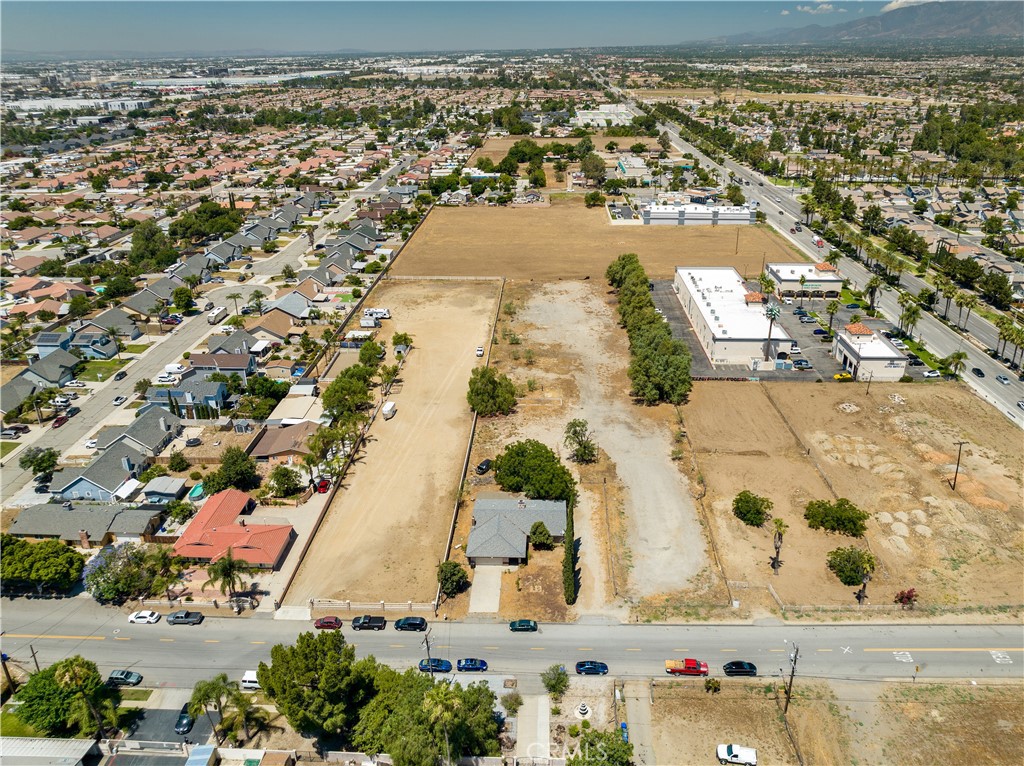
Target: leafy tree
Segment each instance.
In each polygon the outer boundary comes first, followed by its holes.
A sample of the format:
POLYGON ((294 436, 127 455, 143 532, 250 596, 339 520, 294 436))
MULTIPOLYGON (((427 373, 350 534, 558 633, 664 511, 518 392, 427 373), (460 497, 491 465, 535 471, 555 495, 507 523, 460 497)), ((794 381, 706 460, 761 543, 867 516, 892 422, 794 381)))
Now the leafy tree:
POLYGON ((81 579, 85 558, 76 551, 57 540, 47 540, 36 543, 5 534, 0 537, 0 548, 3 552, 0 562, 0 579, 5 589, 34 588, 40 593, 45 589, 67 591, 81 579))
POLYGON ((584 203, 588 208, 605 206, 607 199, 600 191, 590 191, 584 197, 584 203))
POLYGON ((152 381, 148 379, 142 379, 135 382, 133 389, 134 393, 144 396, 148 390, 152 387, 152 381))
POLYGON ((551 534, 543 521, 537 521, 531 527, 529 535, 530 542, 535 550, 551 550, 554 546, 554 542, 551 534))
POLYGON ((846 498, 840 498, 833 502, 822 500, 809 501, 804 516, 810 528, 815 529, 823 528, 827 531, 835 532, 854 537, 862 537, 866 529, 866 521, 870 515, 866 512, 859 509, 846 498))
POLYGON ((592 151, 581 158, 581 171, 587 179, 597 184, 599 184, 605 179, 606 171, 604 160, 592 151))
POLYGON ((528 498, 571 501, 575 498, 576 490, 575 482, 570 472, 561 463, 553 451, 545 445, 535 440, 524 440, 507 446, 494 460, 495 481, 505 492, 523 492, 528 498))
POLYGON ((238 447, 227 447, 221 455, 221 464, 218 472, 223 481, 229 486, 244 490, 253 488, 259 484, 259 475, 257 471, 255 460, 238 447))
POLYGON ((172 304, 180 311, 185 311, 191 306, 193 300, 191 290, 187 287, 183 286, 174 289, 172 293, 172 304))
POLYGON ((175 451, 171 453, 168 465, 169 470, 175 472, 182 472, 188 470, 191 464, 181 451, 175 451))
POLYGON ((335 420, 340 420, 351 416, 371 402, 371 398, 368 386, 368 382, 373 373, 372 369, 366 371, 370 373, 362 380, 363 371, 355 369, 363 365, 358 365, 347 369, 332 382, 323 393, 321 398, 325 411, 335 420))
POLYGON ((128 261, 131 265, 150 270, 165 268, 177 260, 178 255, 167 236, 154 220, 148 219, 138 223, 132 230, 131 250, 128 255, 128 261))
POLYGON ((375 342, 371 341, 362 345, 359 351, 359 362, 364 365, 376 369, 380 362, 379 358, 383 352, 382 346, 375 342))
POLYGON ((275 467, 270 474, 270 481, 275 495, 281 497, 286 497, 296 493, 301 488, 302 484, 301 479, 297 471, 283 464, 275 467))
POLYGON ((195 507, 187 501, 181 500, 173 500, 168 503, 166 507, 170 518, 179 523, 183 523, 195 514, 195 507))
POLYGON ((74 295, 69 302, 69 315, 73 318, 77 318, 87 315, 91 309, 91 302, 86 296, 80 295, 74 295))
POLYGON ((469 583, 468 575, 465 569, 460 563, 453 561, 446 561, 438 565, 438 580, 442 594, 449 598, 453 597, 465 590, 469 583))
POLYGON ((404 345, 411 348, 413 339, 411 335, 407 333, 402 332, 396 333, 392 336, 391 343, 392 348, 393 348, 399 345, 404 345))
POLYGON ((195 210, 184 214, 171 224, 168 234, 173 240, 183 240, 196 241, 215 235, 229 235, 237 233, 245 216, 241 211, 225 208, 213 201, 205 201, 195 210))
POLYGON ((100 711, 108 707, 116 707, 121 698, 116 689, 106 687, 95 663, 75 655, 34 674, 16 696, 21 704, 14 708, 15 715, 29 725, 49 735, 65 733, 91 733, 103 727, 105 721, 100 711), (77 714, 76 708, 84 708, 87 715, 77 714))
POLYGON ((103 549, 90 561, 85 573, 85 587, 98 602, 105 603, 122 604, 126 601, 146 595, 151 591, 154 575, 146 565, 146 556, 143 548, 133 543, 126 543, 110 549, 103 549))
POLYGON ((827 566, 843 584, 848 586, 861 585, 864 575, 870 574, 876 569, 876 562, 874 556, 867 551, 853 547, 833 549, 827 556, 827 566))
POLYGON ((508 415, 516 404, 515 387, 511 380, 505 374, 497 375, 491 367, 477 367, 472 371, 467 394, 467 399, 471 408, 481 417, 487 417, 499 414, 508 415))
POLYGON ((230 546, 223 556, 207 566, 208 580, 203 583, 203 588, 211 584, 217 587, 222 594, 230 596, 236 592, 245 590, 246 576, 251 574, 255 570, 252 566, 243 560, 235 558, 230 546))
POLYGON ((296 279, 297 275, 294 268, 290 265, 285 265, 282 269, 281 273, 281 277, 286 280, 296 279))
POLYGON ((624 742, 619 732, 613 731, 601 731, 591 728, 583 731, 578 746, 575 751, 566 761, 566 766, 633 766, 633 744, 624 742))
POLYGON ((597 448, 586 420, 582 419, 573 419, 567 425, 564 432, 564 445, 571 450, 572 459, 579 463, 591 463, 597 459, 597 448))
POLYGON ((749 526, 760 527, 770 518, 773 504, 769 498, 758 496, 744 489, 733 500, 733 513, 742 521, 749 526))
POLYGON ((49 480, 56 468, 60 455, 59 451, 53 448, 31 447, 25 451, 19 459, 19 467, 23 470, 30 471, 49 480))
POLYGON ((560 699, 568 689, 569 681, 568 674, 563 665, 555 664, 548 667, 541 675, 541 681, 549 695, 556 700, 560 699))

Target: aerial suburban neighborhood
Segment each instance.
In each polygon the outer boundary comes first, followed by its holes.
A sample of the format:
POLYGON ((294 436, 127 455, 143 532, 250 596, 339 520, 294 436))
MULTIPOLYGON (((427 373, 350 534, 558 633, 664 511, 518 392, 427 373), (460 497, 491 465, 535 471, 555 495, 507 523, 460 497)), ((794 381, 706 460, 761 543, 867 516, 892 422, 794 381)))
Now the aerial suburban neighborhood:
POLYGON ((0 762, 120 766, 346 764, 533 766, 1024 762, 1024 89, 1020 75, 1024 20, 1016 2, 826 2, 800 3, 210 3, 205 7, 159 3, 5 3, 0 89, 0 608, 3 622, 0 762))

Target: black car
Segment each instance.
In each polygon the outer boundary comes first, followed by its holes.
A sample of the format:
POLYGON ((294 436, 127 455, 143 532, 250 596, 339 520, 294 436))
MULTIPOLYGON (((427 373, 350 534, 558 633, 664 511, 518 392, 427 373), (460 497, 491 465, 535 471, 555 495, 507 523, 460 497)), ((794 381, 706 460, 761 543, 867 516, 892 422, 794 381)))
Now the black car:
POLYGON ((37 494, 50 494, 50 485, 47 483, 39 483, 34 488, 34 492, 37 494))
POLYGON ((112 379, 115 381, 119 381, 124 379, 127 377, 127 373, 122 370, 116 372, 112 379))
POLYGON ((180 712, 174 728, 175 733, 181 735, 188 734, 192 729, 195 722, 188 710, 189 704, 184 704, 180 712))
POLYGON ((509 628, 511 632, 535 632, 538 630, 538 626, 535 621, 526 619, 522 619, 509 622, 509 628))
POLYGON ((757 669, 755 665, 749 662, 736 660, 727 663, 723 666, 723 670, 726 676, 757 676, 757 669))
POLYGON ((192 611, 180 610, 168 615, 166 620, 167 624, 174 625, 180 624, 197 625, 203 622, 204 617, 201 613, 192 611))
POLYGON ((492 459, 486 459, 480 462, 476 467, 475 472, 479 475, 484 475, 490 470, 492 463, 492 459))
POLYGON ((427 628, 427 621, 421 617, 403 617, 394 622, 395 629, 401 631, 425 631, 427 628))
POLYGON ((580 675, 606 675, 608 672, 608 667, 605 663, 597 661, 581 661, 576 663, 575 668, 576 673, 580 675))
POLYGON ((984 371, 977 367, 971 369, 972 374, 979 378, 984 378, 985 376, 984 371))

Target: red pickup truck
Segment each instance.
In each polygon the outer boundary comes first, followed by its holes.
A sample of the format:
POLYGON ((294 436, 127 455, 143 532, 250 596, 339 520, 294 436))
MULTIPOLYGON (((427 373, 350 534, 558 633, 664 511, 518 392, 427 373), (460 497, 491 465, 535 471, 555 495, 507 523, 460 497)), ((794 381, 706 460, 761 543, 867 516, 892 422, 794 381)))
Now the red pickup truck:
POLYGON ((707 663, 691 658, 681 660, 665 660, 665 667, 666 673, 672 675, 684 675, 707 676, 709 671, 707 663))

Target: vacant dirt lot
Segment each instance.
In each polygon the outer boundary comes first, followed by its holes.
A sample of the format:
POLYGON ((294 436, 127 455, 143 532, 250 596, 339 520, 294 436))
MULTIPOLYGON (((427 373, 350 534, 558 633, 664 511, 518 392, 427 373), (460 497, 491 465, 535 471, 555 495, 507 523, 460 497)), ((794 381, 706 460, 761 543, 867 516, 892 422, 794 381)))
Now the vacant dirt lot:
POLYGON ((863 385, 778 383, 758 384, 711 382, 696 384, 683 416, 708 493, 705 499, 728 578, 762 585, 770 582, 784 602, 792 605, 851 604, 853 588, 841 585, 825 566, 825 554, 836 547, 853 544, 870 547, 880 565, 868 590, 871 603, 888 604, 898 590, 914 586, 922 597, 919 606, 991 606, 1024 604, 1024 506, 1022 502, 1020 436, 1013 426, 960 385, 874 384, 868 396, 863 385), (863 541, 810 530, 802 516, 808 500, 846 497, 872 515, 863 541), (745 488, 774 501, 773 515, 787 521, 780 577, 773 577, 768 562, 773 553, 770 530, 745 527, 731 512, 732 498, 745 488), (956 494, 948 487, 956 457, 954 441, 967 440, 956 494))
POLYGON ((742 274, 758 274, 763 260, 800 259, 784 240, 762 227, 687 227, 611 225, 603 208, 586 209, 579 197, 554 199, 550 208, 504 208, 498 207, 434 208, 394 266, 397 275, 484 276, 503 276, 513 279, 602 279, 608 264, 623 252, 637 252, 651 278, 670 278, 677 266, 732 266, 742 274))
POLYGON ((715 749, 718 743, 735 743, 757 748, 759 764, 794 764, 798 763, 779 717, 779 709, 771 694, 766 694, 764 682, 723 679, 721 692, 715 695, 705 692, 703 680, 669 681, 658 680, 654 696, 651 739, 658 764, 701 764, 715 762, 715 749))
POLYGON ((383 337, 389 341, 393 332, 409 332, 415 344, 400 378, 401 386, 388 397, 399 405, 396 418, 374 422, 367 447, 346 478, 308 552, 288 596, 288 603, 302 604, 312 597, 349 599, 355 601, 431 601, 436 593, 436 562, 443 557, 452 506, 459 488, 460 470, 471 419, 464 395, 472 367, 479 363, 472 350, 489 333, 499 286, 492 281, 433 281, 387 281, 375 291, 375 305, 391 308, 393 320, 384 322, 383 337))

